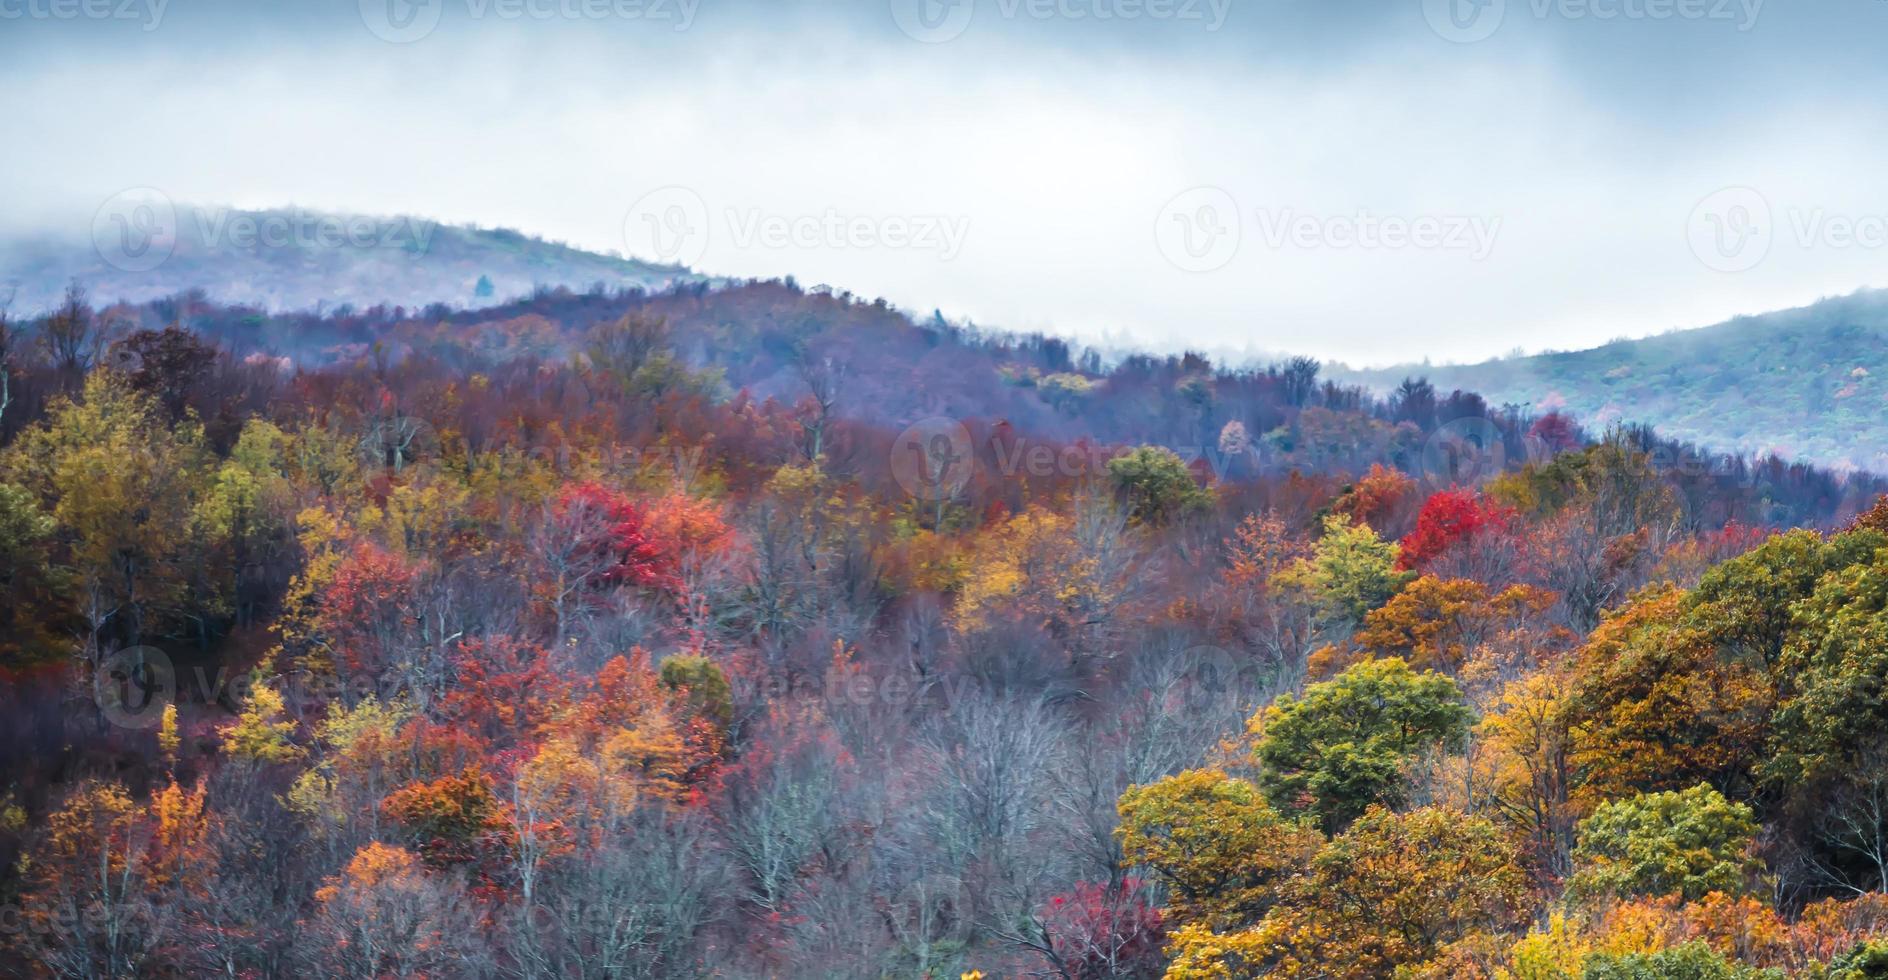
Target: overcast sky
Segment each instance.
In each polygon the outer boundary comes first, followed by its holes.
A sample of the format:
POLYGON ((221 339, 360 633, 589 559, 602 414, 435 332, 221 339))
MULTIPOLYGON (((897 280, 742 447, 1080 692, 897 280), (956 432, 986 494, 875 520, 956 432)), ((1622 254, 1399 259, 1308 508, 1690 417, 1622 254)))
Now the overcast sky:
POLYGON ((1879 0, 998 0, 774 0, 241 0, 0 0, 0 101, 8 133, 0 161, 0 223, 81 227, 125 188, 152 187, 176 201, 408 214, 521 229, 588 248, 687 261, 706 272, 826 283, 959 320, 1158 346, 1303 352, 1362 365, 1586 346, 1888 284, 1887 2, 1879 0))

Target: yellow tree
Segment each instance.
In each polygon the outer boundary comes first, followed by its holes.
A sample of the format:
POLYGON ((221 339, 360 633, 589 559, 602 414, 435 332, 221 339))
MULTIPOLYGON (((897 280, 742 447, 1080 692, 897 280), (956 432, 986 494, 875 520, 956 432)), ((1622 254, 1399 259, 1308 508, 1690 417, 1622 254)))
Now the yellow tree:
POLYGON ((1194 770, 1125 792, 1118 803, 1121 822, 1117 832, 1128 861, 1148 866, 1170 891, 1168 913, 1181 923, 1199 923, 1213 929, 1230 930, 1258 921, 1274 905, 1290 878, 1302 871, 1324 838, 1309 822, 1284 818, 1267 803, 1256 786, 1218 770, 1194 770))
POLYGON ((173 426, 150 397, 135 390, 117 373, 99 370, 86 379, 82 400, 56 402, 47 418, 21 434, 7 461, 26 485, 53 503, 51 512, 77 580, 81 615, 88 625, 87 656, 96 657, 106 632, 126 644, 137 645, 148 631, 163 626, 188 602, 210 604, 214 597, 185 595, 190 553, 198 546, 191 532, 193 511, 206 479, 210 458, 193 418, 173 426))

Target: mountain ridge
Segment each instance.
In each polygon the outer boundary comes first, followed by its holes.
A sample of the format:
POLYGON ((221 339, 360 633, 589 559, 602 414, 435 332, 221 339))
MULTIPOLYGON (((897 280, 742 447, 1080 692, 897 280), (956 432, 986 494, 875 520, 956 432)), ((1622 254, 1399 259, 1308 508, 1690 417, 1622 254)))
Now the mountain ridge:
POLYGON ((1439 387, 1473 390, 1497 404, 1513 402, 1541 411, 1563 410, 1590 424, 1650 423, 1668 437, 1694 442, 1720 452, 1766 453, 1840 469, 1888 469, 1888 290, 1865 289, 1794 308, 1742 316, 1719 323, 1572 351, 1555 351, 1455 365, 1421 364, 1362 369, 1327 363, 1326 374, 1379 390, 1390 389, 1407 377, 1423 377, 1439 387))

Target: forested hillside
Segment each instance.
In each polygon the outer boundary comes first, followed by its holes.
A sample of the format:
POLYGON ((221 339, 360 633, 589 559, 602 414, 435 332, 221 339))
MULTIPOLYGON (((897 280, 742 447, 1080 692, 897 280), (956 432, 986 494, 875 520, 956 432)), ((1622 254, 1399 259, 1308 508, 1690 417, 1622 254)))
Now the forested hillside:
POLYGON ((787 281, 642 290, 549 290, 485 309, 377 307, 291 314, 188 295, 98 307, 76 286, 50 312, 0 325, 0 971, 31 977, 1171 977, 1873 977, 1888 965, 1888 508, 1880 481, 1775 459, 1711 456, 1649 430, 1521 409, 1413 379, 1381 399, 1302 360, 1234 371, 1197 356, 1104 358, 1050 338, 990 334, 787 281))
POLYGON ((164 199, 141 204, 115 198, 93 218, 89 239, 65 233, 29 235, 13 231, 0 244, 0 298, 17 315, 38 315, 57 307, 68 283, 77 277, 103 300, 141 302, 194 291, 216 300, 276 311, 450 303, 458 307, 489 307, 541 287, 658 289, 703 278, 683 269, 589 252, 506 229, 452 225, 414 216, 345 215, 298 208, 256 210, 176 204, 164 199))
POLYGON ((1493 402, 1526 404, 1538 411, 1563 410, 1595 423, 1624 422, 1656 425, 1664 435, 1731 452, 1763 452, 1836 468, 1888 470, 1888 306, 1888 293, 1864 291, 1798 309, 1742 318, 1721 325, 1635 340, 1620 340, 1595 349, 1499 359, 1477 364, 1412 367, 1337 373, 1341 377, 1385 389, 1417 373, 1436 383, 1476 390, 1493 402))

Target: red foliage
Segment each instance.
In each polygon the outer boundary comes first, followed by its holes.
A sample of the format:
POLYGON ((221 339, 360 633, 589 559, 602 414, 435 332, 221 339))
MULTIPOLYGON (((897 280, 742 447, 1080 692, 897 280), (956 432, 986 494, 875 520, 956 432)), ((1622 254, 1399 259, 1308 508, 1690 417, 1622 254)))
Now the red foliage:
POLYGON ((1147 904, 1139 880, 1129 878, 1118 887, 1079 882, 1072 891, 1051 897, 1038 914, 1044 939, 1064 975, 1080 980, 1099 980, 1123 976, 1151 976, 1160 972, 1167 932, 1161 911, 1147 904))
POLYGON ((1417 520, 1416 529, 1400 541, 1399 567, 1405 570, 1420 568, 1465 542, 1484 533, 1505 534, 1514 522, 1514 513, 1509 509, 1482 499, 1474 492, 1459 487, 1435 493, 1425 502, 1417 520))
POLYGON ((356 542, 336 568, 331 582, 321 595, 318 625, 323 635, 339 653, 349 670, 374 673, 391 663, 401 636, 412 625, 412 593, 420 571, 396 555, 364 539, 356 542))
POLYGON ((582 545, 605 563, 602 582, 671 591, 679 587, 675 570, 675 557, 668 546, 650 532, 647 515, 624 494, 596 483, 583 483, 565 489, 557 502, 559 518, 591 529, 582 545))
POLYGON ((457 657, 458 685, 444 697, 440 713, 456 722, 461 730, 494 746, 509 745, 534 730, 549 716, 552 708, 568 700, 570 683, 549 667, 544 651, 536 645, 501 636, 491 641, 475 640, 461 644, 457 657))
POLYGON ((1532 425, 1527 434, 1529 439, 1537 442, 1550 454, 1557 454, 1578 448, 1583 440, 1578 427, 1570 418, 1555 411, 1543 416, 1532 425))

